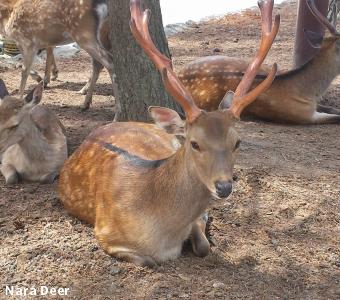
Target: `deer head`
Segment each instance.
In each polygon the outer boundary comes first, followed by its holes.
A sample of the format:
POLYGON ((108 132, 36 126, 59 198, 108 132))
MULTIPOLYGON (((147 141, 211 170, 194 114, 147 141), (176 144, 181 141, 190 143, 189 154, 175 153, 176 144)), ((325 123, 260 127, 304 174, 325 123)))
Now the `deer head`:
POLYGON ((43 83, 38 84, 27 96, 25 99, 25 102, 17 98, 10 96, 4 83, 1 79, 0 82, 0 153, 4 152, 7 148, 19 142, 25 135, 31 123, 30 120, 30 113, 33 108, 39 103, 42 97, 43 83))
POLYGON ((134 37, 161 73, 164 84, 167 90, 182 107, 187 118, 184 122, 177 113, 169 109, 156 107, 150 108, 150 112, 157 124, 172 133, 185 135, 186 139, 183 146, 186 166, 191 170, 207 188, 215 198, 226 198, 232 191, 233 168, 240 142, 238 135, 234 127, 244 108, 251 103, 263 92, 269 88, 275 77, 278 65, 274 64, 271 71, 265 80, 254 89, 249 92, 251 86, 259 69, 271 47, 279 28, 280 18, 276 15, 274 25, 272 21, 273 0, 258 1, 262 17, 262 38, 259 51, 247 70, 235 93, 228 92, 221 102, 218 111, 204 112, 196 106, 192 97, 173 71, 171 60, 162 54, 153 43, 148 28, 148 23, 150 14, 149 10, 142 11, 141 0, 133 0, 130 2, 131 14, 130 26, 134 37))

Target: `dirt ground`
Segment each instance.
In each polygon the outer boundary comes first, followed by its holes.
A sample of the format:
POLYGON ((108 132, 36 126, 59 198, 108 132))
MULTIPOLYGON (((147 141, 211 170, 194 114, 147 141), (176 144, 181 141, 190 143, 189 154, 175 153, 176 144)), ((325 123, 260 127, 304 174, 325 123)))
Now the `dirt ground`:
MULTIPOLYGON (((338 125, 307 126, 289 126, 258 122, 240 122, 237 127, 243 141, 236 168, 235 191, 228 200, 211 207, 209 233, 212 246, 211 254, 203 259, 197 258, 187 249, 177 261, 166 263, 153 270, 141 268, 111 258, 99 248, 93 234, 93 229, 67 214, 57 199, 56 185, 22 184, 14 186, 5 186, 2 175, 0 179, 0 281, 2 288, 0 299, 6 299, 4 292, 5 284, 26 287, 45 285, 70 288, 70 298, 75 299, 258 299, 340 299, 340 129, 338 125)), ((112 120, 114 103, 110 95, 111 89, 108 75, 103 72, 97 86, 92 109, 84 113, 79 110, 84 97, 75 93, 85 82, 90 71, 90 59, 82 52, 72 59, 58 59, 60 72, 59 80, 52 83, 50 88, 45 91, 43 103, 56 112, 66 127, 71 153, 93 129, 112 120)), ((170 38, 169 43, 177 68, 199 56, 212 55, 215 48, 220 48, 221 54, 246 58, 253 56, 259 41, 260 28, 258 11, 249 11, 242 14, 229 15, 219 20, 208 21, 192 26, 185 31, 170 38)), ((289 1, 277 8, 282 17, 281 31, 272 49, 268 62, 277 61, 281 68, 289 68, 292 60, 294 26, 296 18, 296 1, 289 1)), ((323 101, 340 109, 340 79, 334 81, 323 101)), ((7 84, 10 91, 19 88, 20 72, 16 69, 7 69, 0 74, 7 84)), ((44 65, 37 65, 36 69, 42 73, 44 65)), ((34 84, 31 79, 29 86, 34 84)))

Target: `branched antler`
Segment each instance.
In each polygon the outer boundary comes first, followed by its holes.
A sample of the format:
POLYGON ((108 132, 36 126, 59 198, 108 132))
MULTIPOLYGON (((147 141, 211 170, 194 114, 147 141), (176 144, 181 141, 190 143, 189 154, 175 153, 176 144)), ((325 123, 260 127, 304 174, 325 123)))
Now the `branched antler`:
POLYGON ((130 25, 131 30, 135 38, 144 51, 154 63, 157 69, 161 72, 163 81, 166 89, 176 100, 182 107, 186 114, 189 123, 193 122, 201 113, 201 110, 196 106, 192 97, 177 77, 172 68, 171 60, 159 51, 154 44, 150 36, 148 25, 150 14, 150 10, 142 11, 141 0, 131 0, 130 3, 131 16, 130 25))
MULTIPOLYGON (((248 92, 252 85, 258 71, 266 57, 278 32, 280 24, 280 15, 275 15, 274 25, 272 21, 272 15, 274 0, 266 0, 257 2, 261 11, 262 25, 262 35, 260 47, 257 54, 254 59, 249 65, 244 75, 235 92, 230 109, 235 117, 239 118, 243 109, 256 99, 259 95, 268 89, 271 85, 277 73, 277 65, 274 64, 271 71, 265 80, 249 93, 248 92)), ((229 93, 224 97, 229 97, 229 93)))
POLYGON ((311 12, 319 22, 327 28, 333 37, 339 38, 340 37, 340 33, 338 32, 336 28, 317 8, 315 4, 314 0, 306 0, 307 2, 307 4, 311 12))

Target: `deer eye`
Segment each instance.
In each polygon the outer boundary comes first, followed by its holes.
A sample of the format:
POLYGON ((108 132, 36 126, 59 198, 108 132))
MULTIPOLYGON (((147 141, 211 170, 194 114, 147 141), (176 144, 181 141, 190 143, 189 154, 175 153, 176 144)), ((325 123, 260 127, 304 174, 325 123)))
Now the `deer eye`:
POLYGON ((193 141, 191 143, 192 150, 193 149, 196 151, 200 151, 200 148, 197 142, 193 141))
POLYGON ((235 145, 235 150, 237 150, 240 146, 241 142, 242 141, 238 140, 235 145))

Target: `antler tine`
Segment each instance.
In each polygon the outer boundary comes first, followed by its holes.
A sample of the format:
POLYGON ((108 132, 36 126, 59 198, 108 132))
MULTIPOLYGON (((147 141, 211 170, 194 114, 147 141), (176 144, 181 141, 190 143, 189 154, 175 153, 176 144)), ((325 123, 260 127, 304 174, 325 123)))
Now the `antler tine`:
POLYGON ((150 10, 146 10, 142 13, 141 0, 132 0, 130 3, 131 16, 130 27, 133 34, 136 39, 141 46, 151 59, 154 60, 152 57, 156 58, 159 57, 155 63, 157 67, 162 65, 166 65, 168 67, 172 68, 172 64, 170 59, 161 53, 154 45, 150 36, 148 28, 148 24, 150 15, 150 10))
POLYGON ((336 37, 340 37, 340 33, 337 31, 336 27, 331 24, 328 20, 317 8, 315 4, 314 0, 307 0, 307 5, 309 8, 311 12, 319 22, 327 28, 332 35, 336 37))
POLYGON ((278 32, 280 24, 280 15, 275 15, 274 25, 272 21, 272 14, 274 2, 273 0, 266 0, 257 2, 261 12, 262 26, 262 35, 260 47, 257 54, 252 62, 248 67, 242 79, 235 92, 232 104, 230 109, 237 118, 239 118, 241 113, 244 108, 257 98, 257 96, 269 88, 276 75, 277 67, 275 64, 265 80, 260 84, 251 92, 247 94, 254 80, 259 69, 266 57, 278 32))
POLYGON ((182 107, 186 114, 189 123, 193 122, 201 113, 201 111, 195 104, 190 94, 183 85, 172 70, 172 65, 171 60, 164 55, 157 49, 152 40, 149 32, 148 25, 150 13, 150 10, 146 10, 142 13, 141 0, 131 0, 130 5, 131 15, 130 26, 132 33, 139 44, 154 63, 157 69, 161 72, 164 85, 166 89, 176 100, 182 107))

